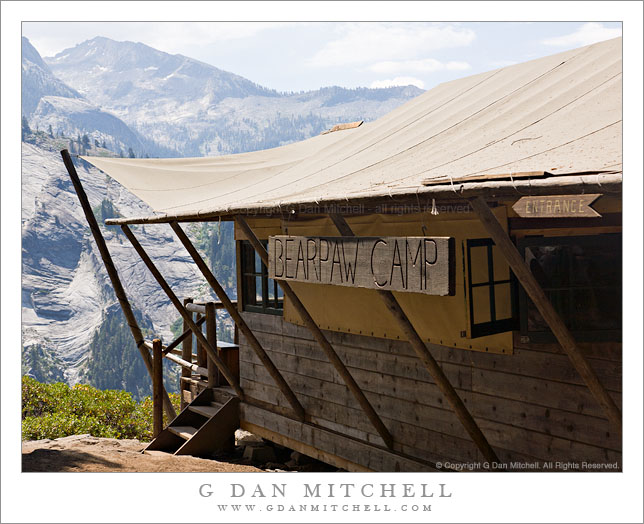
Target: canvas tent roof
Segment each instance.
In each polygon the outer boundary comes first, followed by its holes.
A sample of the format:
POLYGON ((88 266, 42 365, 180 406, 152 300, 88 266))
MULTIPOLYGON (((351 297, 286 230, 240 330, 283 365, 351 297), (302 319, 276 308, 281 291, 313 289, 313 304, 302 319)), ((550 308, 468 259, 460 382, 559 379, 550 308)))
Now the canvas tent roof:
POLYGON ((622 154, 622 39, 618 38, 543 58, 441 84, 377 120, 354 128, 326 134, 278 148, 248 153, 208 158, 138 159, 82 157, 115 179, 165 217, 203 217, 275 209, 306 203, 322 203, 424 193, 437 184, 480 184, 482 180, 514 174, 512 182, 531 172, 545 172, 559 177, 572 174, 605 172, 616 173, 621 181, 622 154))

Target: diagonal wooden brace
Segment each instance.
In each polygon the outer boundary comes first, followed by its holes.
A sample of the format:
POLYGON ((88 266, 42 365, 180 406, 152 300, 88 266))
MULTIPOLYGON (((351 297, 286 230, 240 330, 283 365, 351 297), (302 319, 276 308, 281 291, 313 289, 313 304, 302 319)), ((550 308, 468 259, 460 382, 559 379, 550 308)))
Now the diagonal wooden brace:
POLYGON ((184 320, 187 325, 193 332, 219 370, 226 379, 237 395, 242 401, 244 396, 243 392, 237 380, 217 354, 216 349, 214 349, 203 334, 201 330, 192 319, 192 316, 186 309, 162 276, 132 232, 127 225, 122 225, 121 228, 139 255, 141 259, 150 271, 184 320))
MULTIPOLYGON (((153 378, 153 364, 150 354, 144 347, 144 338, 135 317, 106 244, 77 173, 69 153, 66 149, 61 151, 61 155, 72 182, 91 232, 94 238, 107 273, 112 284, 115 295, 123 312, 133 337, 150 377, 153 378)), ((162 388, 163 406, 169 420, 176 418, 176 413, 165 388, 162 388)))
MULTIPOLYGON (((457 416, 459 420, 485 458, 491 462, 500 463, 499 459, 452 385, 407 317, 392 292, 384 290, 377 290, 378 294, 407 337, 410 344, 431 375, 457 416)), ((349 237, 355 236, 349 225, 341 215, 329 214, 341 235, 349 237)))
MULTIPOLYGON (((358 402, 377 431, 389 449, 393 448, 393 438, 388 430, 360 388, 335 351, 302 303, 287 282, 279 281, 280 286, 300 315, 305 325, 311 332, 325 354, 358 402)), ((268 267, 268 253, 243 217, 236 215, 235 220, 246 236, 266 267, 268 267)))
POLYGON ((214 275, 177 222, 171 222, 170 225, 175 233, 195 262, 206 280, 219 298, 231 317, 275 382, 290 404, 299 420, 303 421, 305 417, 305 410, 290 387, 253 333, 214 275))
POLYGON ((470 203, 491 237, 506 259, 510 267, 543 318, 550 328, 574 367, 582 378, 595 398, 603 408, 608 418, 621 433, 622 425, 622 418, 620 410, 599 380, 586 359, 578 347, 572 335, 555 309, 532 273, 529 267, 482 197, 469 198, 470 203))

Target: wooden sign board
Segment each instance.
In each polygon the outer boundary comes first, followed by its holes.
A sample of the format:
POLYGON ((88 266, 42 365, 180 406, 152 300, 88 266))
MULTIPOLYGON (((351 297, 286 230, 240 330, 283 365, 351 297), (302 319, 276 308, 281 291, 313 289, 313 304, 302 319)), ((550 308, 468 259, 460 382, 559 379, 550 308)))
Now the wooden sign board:
POLYGON ((511 207, 521 218, 564 218, 577 217, 582 218, 601 217, 601 215, 591 208, 590 204, 596 200, 602 194, 583 194, 581 195, 526 196, 521 198, 511 207))
POLYGON ((375 289, 412 292, 434 295, 454 295, 454 239, 449 237, 323 237, 271 236, 268 245, 269 260, 268 275, 272 279, 375 289))

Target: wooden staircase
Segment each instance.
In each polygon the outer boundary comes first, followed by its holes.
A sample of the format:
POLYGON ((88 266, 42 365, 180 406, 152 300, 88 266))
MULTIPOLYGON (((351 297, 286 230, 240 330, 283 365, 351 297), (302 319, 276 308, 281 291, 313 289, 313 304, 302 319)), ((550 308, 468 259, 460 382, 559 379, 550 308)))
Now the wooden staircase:
POLYGON ((225 387, 206 388, 144 449, 148 451, 162 451, 178 455, 206 456, 218 451, 230 448, 234 441, 234 433, 239 427, 239 401, 230 388, 225 387))

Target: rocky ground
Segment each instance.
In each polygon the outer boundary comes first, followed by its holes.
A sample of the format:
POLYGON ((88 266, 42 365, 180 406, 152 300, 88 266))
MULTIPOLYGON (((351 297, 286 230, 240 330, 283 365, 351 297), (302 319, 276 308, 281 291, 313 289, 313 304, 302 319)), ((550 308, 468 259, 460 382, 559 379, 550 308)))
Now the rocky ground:
POLYGON ((147 444, 136 440, 120 440, 109 438, 100 438, 89 435, 77 435, 51 440, 26 441, 22 443, 22 472, 250 472, 273 471, 335 471, 335 469, 284 447, 273 445, 250 433, 237 430, 235 452, 215 456, 209 459, 186 456, 178 456, 156 451, 143 451, 147 444))

